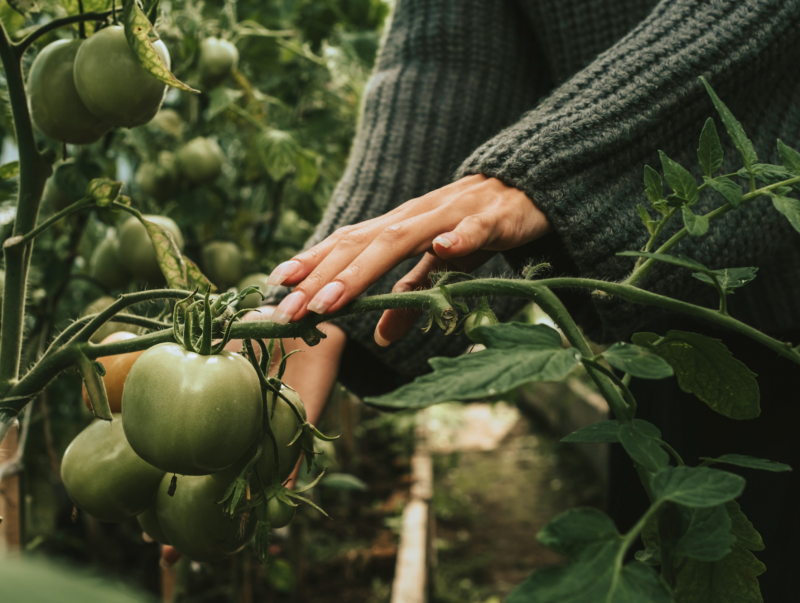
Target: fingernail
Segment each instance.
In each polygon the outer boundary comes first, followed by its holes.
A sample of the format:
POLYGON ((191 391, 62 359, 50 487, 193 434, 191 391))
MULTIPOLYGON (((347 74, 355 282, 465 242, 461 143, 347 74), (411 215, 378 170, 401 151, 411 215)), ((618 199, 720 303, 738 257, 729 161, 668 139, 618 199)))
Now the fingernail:
POLYGON ((308 305, 308 310, 320 314, 326 313, 330 306, 338 300, 344 292, 345 286, 343 282, 335 281, 323 287, 316 295, 308 305))
POLYGON ((267 285, 274 286, 279 286, 287 279, 294 275, 300 270, 301 266, 300 262, 295 260, 291 260, 278 265, 272 272, 268 278, 267 285))
POLYGON ((448 249, 455 243, 453 241, 445 235, 440 235, 433 240, 433 243, 448 249))
POLYGON ((374 339, 377 344, 382 347, 388 347, 391 342, 387 340, 382 337, 379 331, 379 327, 377 325, 374 334, 374 339))
POLYGON ((305 293, 301 291, 296 291, 284 298, 272 314, 271 321, 276 324, 284 325, 289 323, 293 316, 301 309, 306 297, 305 293))

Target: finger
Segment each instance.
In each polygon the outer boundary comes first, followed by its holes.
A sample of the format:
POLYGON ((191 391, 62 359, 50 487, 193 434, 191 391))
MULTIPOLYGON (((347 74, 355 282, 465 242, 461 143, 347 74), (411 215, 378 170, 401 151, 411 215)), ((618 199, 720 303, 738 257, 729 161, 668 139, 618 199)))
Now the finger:
POLYGON ((444 259, 456 258, 468 255, 485 248, 490 247, 497 237, 498 231, 498 223, 494 213, 485 212, 465 217, 452 231, 441 234, 433 240, 433 250, 440 257, 444 259))

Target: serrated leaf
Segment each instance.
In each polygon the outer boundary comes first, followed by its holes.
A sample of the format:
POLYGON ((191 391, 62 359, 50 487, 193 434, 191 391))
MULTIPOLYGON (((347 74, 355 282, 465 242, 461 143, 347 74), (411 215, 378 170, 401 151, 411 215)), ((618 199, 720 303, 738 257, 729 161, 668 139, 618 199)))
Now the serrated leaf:
POLYGON ((790 465, 774 461, 742 455, 734 454, 727 454, 716 458, 708 457, 701 457, 702 460, 718 463, 731 464, 736 466, 773 472, 780 472, 793 471, 790 465))
POLYGON ((0 180, 7 180, 15 177, 19 175, 19 161, 14 161, 7 163, 0 167, 0 180))
POLYGON ((298 145, 293 136, 288 132, 273 129, 262 133, 258 140, 258 147, 260 156, 265 169, 271 178, 276 181, 280 181, 291 171, 295 168, 295 163, 298 152, 298 145))
POLYGON ((738 544, 749 550, 764 550, 765 547, 761 536, 749 520, 741 510, 740 505, 734 500, 725 504, 726 510, 732 521, 731 532, 737 539, 738 544))
POLYGON ((679 164, 668 157, 663 151, 659 151, 662 167, 666 181, 676 194, 690 205, 696 202, 699 197, 698 187, 690 172, 679 164))
POLYGON ((178 289, 189 289, 199 285, 203 290, 209 287, 214 291, 215 287, 199 270, 195 264, 181 254, 180 250, 169 232, 157 224, 141 218, 140 220, 147 230, 153 244, 158 262, 169 288, 178 289))
MULTIPOLYGON (((568 435, 561 439, 562 442, 573 443, 580 442, 603 443, 618 443, 619 439, 618 434, 620 426, 618 420, 608 420, 599 422, 580 429, 568 435)), ((638 430, 649 437, 659 439, 661 438, 661 432, 656 426, 646 421, 639 419, 635 419, 634 423, 638 430)))
POLYGON ((771 195, 771 197, 774 207, 787 218, 796 231, 800 232, 800 200, 789 197, 777 195, 771 195))
POLYGON ((518 346, 532 346, 556 349, 561 347, 562 337, 558 331, 546 325, 536 325, 514 322, 475 327, 470 333, 471 338, 475 341, 482 344, 491 349, 512 349, 518 346))
POLYGON ((566 511, 557 516, 543 527, 536 536, 538 542, 549 549, 561 554, 569 556, 578 554, 588 545, 598 540, 610 539, 619 537, 616 527, 612 519, 600 510, 593 508, 578 508, 566 511))
POLYGON ((642 466, 653 473, 657 472, 667 466, 669 462, 669 455, 660 445, 658 441, 646 435, 638 430, 634 424, 622 424, 619 429, 618 436, 620 442, 633 461, 642 466))
POLYGON ((714 507, 702 508, 696 508, 678 507, 683 523, 681 528, 682 533, 673 549, 673 554, 682 555, 702 561, 718 561, 730 553, 732 547, 736 541, 736 537, 731 533, 732 522, 724 505, 719 505, 714 507))
POLYGON ((691 236, 701 236, 707 233, 709 226, 709 220, 707 217, 699 215, 693 213, 689 207, 685 206, 682 209, 684 223, 691 236))
POLYGON ((704 181, 710 188, 724 197, 726 201, 736 208, 740 204, 742 197, 741 185, 726 177, 720 177, 716 179, 705 178, 704 181))
POLYGON ((732 547, 732 551, 719 561, 709 562, 688 559, 679 570, 675 592, 676 603, 712 603, 719 602, 754 603, 763 603, 758 583, 757 577, 766 571, 766 567, 749 551, 737 543, 732 547))
MULTIPOLYGON (((713 271, 717 282, 726 294, 731 294, 734 290, 743 286, 755 279, 758 268, 752 267, 742 267, 740 268, 732 268, 713 271)), ((715 286, 713 279, 708 274, 698 273, 692 273, 693 277, 707 284, 715 286)))
POLYGON ((622 342, 613 345, 603 353, 603 357, 611 366, 636 377, 651 379, 661 379, 674 375, 672 367, 659 356, 642 347, 622 342))
POLYGON ((234 104, 244 95, 244 91, 232 89, 222 86, 217 86, 208 93, 209 99, 209 105, 204 114, 205 120, 211 120, 234 104))
POLYGON ((800 153, 792 148, 786 145, 781 140, 777 140, 777 145, 781 162, 784 168, 796 175, 800 175, 800 153))
POLYGON ((358 478, 352 475, 343 473, 333 473, 326 476, 320 483, 324 487, 341 490, 346 490, 365 491, 369 489, 368 485, 358 478))
POLYGON ((170 70, 170 66, 166 65, 155 49, 150 39, 150 33, 154 32, 154 28, 142 10, 138 0, 128 0, 123 6, 123 21, 125 34, 129 45, 143 68, 157 79, 167 85, 185 91, 199 93, 199 91, 194 89, 177 79, 170 70))
POLYGON ((735 146, 739 151, 742 157, 743 162, 746 168, 750 169, 758 160, 757 155, 752 143, 746 135, 739 121, 737 121, 729 109, 718 97, 705 78, 701 76, 700 78, 708 93, 727 131, 735 146))
POLYGON ((728 349, 721 341, 698 334, 672 330, 662 338, 652 333, 640 333, 633 335, 632 339, 635 344, 647 347, 667 361, 673 368, 681 389, 688 393, 693 393, 713 410, 725 416, 738 420, 756 418, 760 413, 760 395, 755 376, 744 364, 733 357, 728 349))
POLYGON ((708 118, 701 132, 697 153, 699 162, 705 176, 710 177, 721 167, 723 159, 723 152, 715 124, 713 118, 708 118))
POLYGON ((651 486, 655 499, 659 501, 669 501, 689 507, 705 508, 723 504, 740 496, 745 486, 744 478, 729 472, 703 467, 682 467, 667 467, 659 471, 652 479, 651 486))
POLYGON ((650 215, 647 211, 645 207, 640 204, 637 206, 637 210, 642 222, 648 231, 652 235, 654 232, 656 223, 652 219, 650 215))
POLYGON ((663 199, 663 182, 659 173, 648 165, 645 165, 644 170, 644 175, 645 191, 647 196, 652 203, 655 204, 663 199))
POLYGON ((676 256, 652 252, 629 251, 626 251, 615 254, 619 256, 634 257, 643 257, 653 259, 703 273, 710 273, 713 271, 702 264, 692 259, 682 255, 676 256))

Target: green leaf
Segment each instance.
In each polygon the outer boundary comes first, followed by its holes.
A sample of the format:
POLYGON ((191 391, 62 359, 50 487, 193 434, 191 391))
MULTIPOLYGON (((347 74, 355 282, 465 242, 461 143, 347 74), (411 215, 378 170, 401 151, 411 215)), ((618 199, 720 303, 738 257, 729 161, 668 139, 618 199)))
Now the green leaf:
MULTIPOLYGON (((574 443, 580 442, 603 443, 619 443, 619 439, 618 434, 620 426, 618 420, 608 420, 599 422, 580 429, 562 438, 561 442, 574 443)), ((639 432, 651 438, 661 439, 661 432, 656 426, 646 421, 639 419, 635 419, 634 424, 639 432)))
POLYGON ((651 379, 660 379, 672 376, 674 372, 671 366, 659 356, 644 348, 623 342, 619 342, 613 345, 603 353, 603 357, 611 366, 636 377, 651 379))
POLYGON ((714 507, 702 508, 690 508, 679 506, 680 515, 683 521, 682 534, 673 550, 673 554, 682 555, 702 561, 718 561, 727 555, 736 541, 736 537, 731 532, 732 521, 723 504, 714 507))
POLYGON ((122 181, 116 181, 106 178, 96 178, 91 181, 87 187, 86 192, 86 197, 91 200, 99 207, 106 207, 119 198, 122 185, 122 181))
POLYGON ((736 498, 743 492, 745 485, 745 479, 729 472, 703 467, 682 467, 667 467, 658 472, 652 479, 651 487, 656 500, 673 502, 690 507, 704 508, 719 505, 736 498))
POLYGON ((654 473, 668 466, 669 460, 669 455, 660 445, 658 441, 639 431, 634 424, 621 424, 618 434, 619 440, 628 454, 634 461, 648 470, 654 473))
POLYGON ((16 11, 22 15, 28 16, 32 13, 39 13, 41 10, 41 2, 38 0, 8 0, 8 4, 16 11))
POLYGON ((620 538, 613 520, 608 515, 595 508, 575 508, 562 513, 553 519, 540 530, 536 537, 538 542, 549 549, 567 556, 577 555, 587 546, 599 540, 620 538))
POLYGON ((705 235, 709 228, 709 221, 707 217, 694 214, 688 206, 683 206, 682 211, 685 225, 691 236, 700 236, 705 235))
POLYGON ((739 504, 735 501, 730 501, 724 505, 726 510, 732 521, 731 533, 737 538, 738 544, 749 550, 764 550, 765 547, 761 536, 741 510, 739 504))
POLYGON ((683 255, 676 256, 652 252, 628 251, 616 253, 618 256, 651 258, 662 262, 675 265, 703 273, 711 273, 714 272, 702 264, 683 255))
POLYGON ((789 197, 772 194, 771 196, 774 207, 787 218, 796 231, 800 232, 800 200, 789 197))
POLYGON ((727 417, 739 420, 756 418, 760 413, 760 396, 756 376, 744 364, 733 357, 728 349, 721 341, 701 335, 675 330, 671 330, 662 338, 652 333, 638 333, 631 338, 635 344, 647 347, 667 361, 674 369, 679 385, 684 392, 693 393, 713 410, 727 417))
POLYGON ((258 141, 258 148, 264 167, 271 178, 276 181, 282 180, 288 173, 294 169, 299 147, 293 136, 288 132, 273 129, 262 133, 258 141))
POLYGON ((666 181, 676 194, 690 205, 695 203, 699 197, 698 188, 696 183, 690 172, 676 162, 671 159, 660 150, 659 153, 666 181))
MULTIPOLYGON (((743 286, 755 279, 758 268, 754 267, 742 267, 740 268, 732 268, 713 271, 717 282, 726 294, 731 294, 734 290, 743 286)), ((713 279, 708 274, 698 273, 693 273, 692 276, 697 279, 712 286, 716 286, 713 279)))
POLYGON ((470 333, 473 340, 482 344, 491 349, 513 349, 518 346, 532 346, 556 349, 562 347, 562 336, 558 331, 546 325, 534 325, 523 323, 511 322, 475 327, 470 333))
POLYGON ((735 454, 727 454, 716 458, 706 457, 701 457, 702 460, 709 461, 713 463, 722 463, 734 465, 742 467, 763 470, 773 472, 781 472, 792 471, 792 468, 786 464, 765 459, 735 454))
POLYGON ((699 162, 705 176, 709 177, 721 167, 723 159, 723 152, 715 124, 713 118, 708 118, 701 132, 697 153, 699 162))
POLYGON ((154 247, 159 265, 169 288, 178 289, 191 289, 198 285, 204 291, 210 286, 212 291, 216 288, 200 271, 192 261, 182 255, 170 232, 157 224, 144 219, 139 218, 147 230, 154 247))
POLYGON ((13 161, 0 166, 0 180, 7 180, 18 176, 19 172, 19 161, 13 161))
POLYGON ((642 222, 650 234, 652 235, 655 231, 656 222, 654 222, 645 207, 640 204, 637 206, 637 210, 642 222))
POLYGON ((333 489, 344 490, 348 490, 365 491, 369 489, 367 484, 358 478, 352 475, 343 473, 333 473, 325 476, 320 483, 322 486, 333 489))
POLYGON ((212 119, 226 110, 234 104, 244 95, 244 91, 231 89, 223 86, 217 86, 208 93, 209 99, 209 104, 204 114, 206 120, 212 119))
POLYGON ((792 148, 786 145, 781 140, 777 140, 777 145, 781 162, 784 168, 796 175, 800 175, 800 153, 792 148))
POLYGON ((645 191, 647 196, 652 203, 655 204, 663 199, 663 182, 659 173, 648 165, 645 165, 644 170, 644 175, 645 191))
POLYGON ((151 32, 155 33, 154 28, 147 18, 137 0, 128 0, 123 6, 123 17, 124 29, 127 41, 142 67, 157 79, 167 85, 185 91, 198 93, 200 91, 194 89, 177 79, 170 70, 169 66, 164 63, 152 44, 150 37, 151 32))
POLYGON ((700 78, 713 102, 727 131, 735 146, 739 151, 742 157, 743 162, 748 171, 757 161, 757 155, 752 143, 746 135, 739 121, 738 122, 725 104, 721 101, 705 78, 701 76, 700 78))
POLYGON ((724 197, 727 202, 734 207, 736 207, 740 204, 742 197, 742 193, 741 186, 736 182, 726 177, 720 177, 715 179, 708 178, 704 178, 704 182, 712 189, 724 197))
POLYGON ((301 149, 296 156, 296 163, 295 184, 299 190, 306 192, 312 191, 319 177, 319 173, 317 165, 317 155, 311 151, 306 149, 301 149))

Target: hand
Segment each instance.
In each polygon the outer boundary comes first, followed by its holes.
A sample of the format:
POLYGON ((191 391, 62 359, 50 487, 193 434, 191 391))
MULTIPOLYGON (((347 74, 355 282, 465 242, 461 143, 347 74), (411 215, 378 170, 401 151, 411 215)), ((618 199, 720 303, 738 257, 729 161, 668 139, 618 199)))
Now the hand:
MULTIPOLYGON (((295 290, 280 303, 271 319, 279 325, 301 319, 310 311, 322 314, 334 312, 353 300, 387 272, 409 257, 428 252, 417 267, 395 287, 395 292, 428 287, 427 276, 431 271, 446 268, 470 272, 487 261, 495 252, 520 246, 549 232, 550 226, 545 216, 524 193, 493 178, 478 175, 467 177, 419 198, 407 202, 383 216, 338 230, 319 244, 278 266, 270 276, 269 284, 295 285, 295 290)), ((416 315, 389 311, 382 318, 376 331, 376 341, 384 346, 403 335, 416 319, 416 315)))

